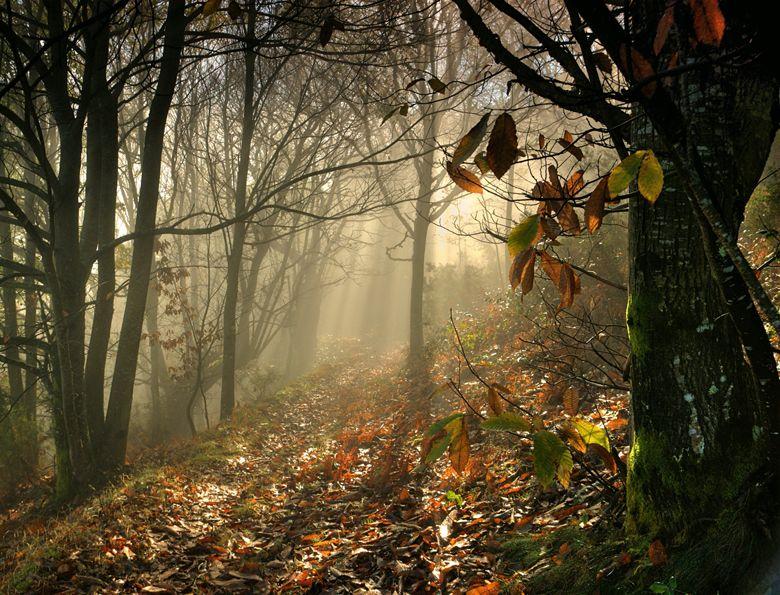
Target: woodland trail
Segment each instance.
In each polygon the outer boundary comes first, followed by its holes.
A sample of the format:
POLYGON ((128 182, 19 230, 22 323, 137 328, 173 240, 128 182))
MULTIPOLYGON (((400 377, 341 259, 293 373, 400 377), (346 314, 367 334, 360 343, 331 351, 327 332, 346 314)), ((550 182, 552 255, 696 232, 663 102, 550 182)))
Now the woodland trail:
POLYGON ((538 532, 537 552, 524 565, 559 564, 572 548, 567 541, 543 541, 552 530, 597 517, 605 502, 593 486, 569 492, 528 489, 528 461, 518 461, 516 450, 482 444, 472 445, 472 463, 464 474, 418 469, 420 428, 399 436, 397 428, 410 426, 404 415, 405 383, 389 363, 358 356, 348 364, 330 365, 279 392, 272 401, 240 409, 234 422, 200 436, 196 441, 153 453, 156 458, 117 487, 54 521, 24 521, 25 533, 13 535, 17 545, 3 553, 4 590, 11 592, 78 592, 221 593, 225 592, 378 593, 451 592, 498 593, 500 584, 518 568, 503 544, 520 532, 538 532))

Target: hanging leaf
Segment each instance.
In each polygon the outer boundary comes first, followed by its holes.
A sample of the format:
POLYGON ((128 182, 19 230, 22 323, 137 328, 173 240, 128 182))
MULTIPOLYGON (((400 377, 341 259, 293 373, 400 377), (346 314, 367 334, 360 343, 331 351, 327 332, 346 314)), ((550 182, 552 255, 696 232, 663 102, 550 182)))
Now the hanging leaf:
POLYGON ((436 77, 431 77, 433 78, 428 79, 428 83, 433 92, 440 94, 444 94, 446 90, 446 86, 441 80, 436 77))
POLYGON ((235 0, 231 0, 228 6, 227 10, 228 14, 233 21, 237 20, 242 16, 243 10, 239 4, 235 0))
POLYGON ((570 153, 577 160, 583 159, 584 155, 581 149, 575 146, 573 142, 573 139, 570 132, 566 131, 565 136, 557 141, 560 146, 566 151, 570 153))
POLYGON ((435 436, 451 422, 460 418, 464 416, 464 413, 458 413, 452 414, 433 423, 428 429, 425 433, 425 436, 435 436))
POLYGON ((576 170, 570 177, 566 182, 565 190, 567 196, 572 197, 576 196, 584 187, 584 170, 576 170))
POLYGON ((645 154, 638 173, 638 191, 651 203, 655 203, 659 196, 662 190, 664 177, 662 168, 657 158, 652 150, 648 150, 645 154))
POLYGON ((499 180, 509 169, 513 164, 517 156, 517 147, 518 143, 516 125, 512 116, 508 113, 503 113, 496 118, 488 143, 486 156, 491 169, 499 180))
POLYGON ((425 436, 421 445, 421 460, 425 463, 431 463, 437 460, 444 452, 449 444, 451 438, 447 432, 442 428, 435 436, 425 436))
POLYGON ((584 453, 587 451, 587 446, 578 432, 571 423, 569 420, 560 425, 560 431, 567 440, 570 446, 579 452, 584 453))
POLYGON ((329 42, 336 27, 337 23, 336 19, 332 15, 328 15, 325 19, 320 29, 319 36, 319 41, 321 46, 325 47, 329 42))
POLYGON ((403 116, 407 116, 408 115, 409 105, 405 104, 400 107, 398 111, 399 115, 403 116))
POLYGON ((560 272, 558 287, 561 299, 558 308, 559 311, 569 307, 573 304, 575 292, 577 294, 577 278, 571 266, 567 264, 562 264, 560 272))
POLYGON ((457 166, 453 167, 452 163, 448 161, 446 167, 448 173, 453 182, 467 192, 482 194, 483 193, 483 189, 478 177, 473 173, 461 167, 457 166))
POLYGON ((505 412, 493 417, 490 417, 481 423, 481 427, 486 430, 499 431, 526 432, 532 430, 532 424, 526 419, 518 414, 509 412, 505 412))
POLYGON ((615 460, 609 451, 599 444, 592 443, 587 445, 587 450, 593 455, 599 458, 604 464, 606 469, 613 473, 617 473, 617 465, 615 460))
POLYGON ((539 215, 531 215, 514 227, 510 232, 507 239, 507 244, 510 255, 513 257, 529 248, 536 237, 539 229, 539 215))
POLYGON ((411 90, 416 84, 420 82, 424 82, 426 80, 423 78, 415 78, 406 85, 405 89, 407 90, 411 90))
POLYGON ((622 192, 627 189, 629 185, 637 176, 643 160, 645 152, 643 149, 628 156, 619 163, 611 172, 608 178, 608 188, 610 197, 614 198, 622 192))
POLYGON ((560 226, 556 220, 552 218, 544 216, 541 220, 541 226, 544 233, 549 239, 554 240, 560 235, 562 231, 560 226))
POLYGON ((487 390, 488 409, 491 414, 496 416, 500 415, 503 411, 504 407, 504 403, 502 399, 499 394, 498 390, 494 387, 490 386, 487 390))
POLYGON ((452 466, 456 472, 461 473, 464 471, 469 460, 470 454, 469 442, 467 430, 465 424, 465 418, 463 417, 451 422, 452 428, 450 432, 452 437, 449 447, 449 456, 452 466))
POLYGON ((535 248, 531 247, 526 250, 516 255, 510 268, 510 283, 513 290, 519 285, 521 285, 521 291, 523 295, 527 295, 533 289, 533 275, 536 253, 535 248))
POLYGON ((586 444, 596 444, 601 446, 608 451, 610 450, 609 440, 606 433, 601 427, 581 418, 572 419, 572 425, 579 433, 586 444))
POLYGON ((397 112, 399 108, 395 107, 389 111, 384 115, 382 119, 381 124, 383 124, 388 120, 397 112))
POLYGON ((669 5, 665 10, 658 24, 653 46, 653 51, 655 55, 659 55, 666 43, 670 29, 674 22, 674 5, 669 5))
POLYGON ((203 8, 202 13, 203 16, 209 16, 213 14, 219 10, 221 4, 221 0, 207 0, 203 8))
POLYGON ((721 42, 725 32, 726 23, 725 18, 719 6, 719 0, 689 0, 690 7, 692 12, 695 35, 698 42, 708 45, 719 46, 721 42))
POLYGON ((631 48, 630 57, 625 45, 620 46, 620 56, 624 72, 630 72, 634 83, 641 85, 640 90, 642 94, 649 98, 655 93, 657 86, 656 80, 644 82, 656 73, 648 59, 635 48, 631 48))
POLYGON ((548 168, 549 183, 554 189, 558 196, 563 196, 563 190, 557 171, 556 167, 554 165, 550 165, 548 168))
POLYGON ((487 129, 489 114, 485 114, 474 127, 472 127, 469 131, 460 141, 453 154, 452 162, 453 166, 458 166, 465 162, 477 148, 481 142, 487 129))
POLYGON ((613 65, 609 57, 605 52, 597 52, 592 55, 597 68, 606 74, 612 74, 613 65))
POLYGON ((551 484, 556 475, 556 470, 564 457, 564 453, 568 453, 565 445, 556 434, 542 429, 533 436, 534 450, 534 468, 536 476, 543 488, 548 488, 551 484))
POLYGON ((489 164, 487 160, 485 152, 481 152, 475 157, 474 162, 479 169, 482 175, 484 175, 491 171, 489 164))
POLYGON ((558 462, 557 467, 556 476, 558 480, 564 488, 568 488, 570 484, 570 478, 573 467, 573 461, 571 453, 564 446, 564 450, 558 462))
POLYGON ((546 142, 545 136, 544 135, 540 133, 538 139, 539 150, 543 150, 546 142))
POLYGON ((563 206, 559 211, 558 216, 558 220, 563 231, 577 236, 580 233, 581 229, 579 218, 571 203, 567 202, 563 206))
POLYGON ((579 407, 579 394, 576 388, 570 387, 564 391, 563 397, 562 399, 565 412, 572 416, 577 414, 579 407))
POLYGON ((591 234, 595 233, 602 225, 606 200, 608 197, 608 178, 604 177, 599 182, 590 195, 585 205, 585 217, 587 228, 591 234))
POLYGON ((561 271, 564 263, 558 260, 545 251, 541 253, 542 259, 542 268, 550 279, 555 284, 556 288, 560 282, 561 271))

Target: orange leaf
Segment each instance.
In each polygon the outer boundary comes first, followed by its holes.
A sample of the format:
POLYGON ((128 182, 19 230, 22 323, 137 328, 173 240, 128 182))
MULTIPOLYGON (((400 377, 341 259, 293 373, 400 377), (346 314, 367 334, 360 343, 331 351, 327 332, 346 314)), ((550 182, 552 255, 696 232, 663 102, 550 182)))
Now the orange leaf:
POLYGON ((496 595, 500 593, 501 587, 499 582, 491 582, 481 586, 472 588, 467 591, 466 595, 496 595))
POLYGON ((602 225, 605 203, 608 197, 608 177, 603 177, 591 194, 585 206, 585 216, 587 228, 591 234, 595 233, 602 225))
POLYGON ((726 25, 725 18, 719 6, 719 0, 690 0, 690 6, 693 16, 693 21, 694 29, 697 41, 708 45, 719 46, 722 40, 725 30, 726 25))
POLYGON ((457 424, 453 432, 452 440, 449 446, 449 456, 453 469, 459 473, 464 471, 469 460, 470 454, 468 435, 465 424, 465 417, 462 417, 457 420, 457 424))
POLYGON ((655 566, 663 566, 668 560, 667 553, 663 544, 660 540, 656 539, 650 545, 648 551, 648 556, 651 562, 655 566))
POLYGON ((488 387, 488 407, 490 412, 494 415, 499 415, 503 412, 504 406, 503 401, 500 396, 497 389, 492 386, 488 387))
POLYGON ((558 213, 558 220, 563 231, 576 235, 580 234, 581 228, 579 218, 571 203, 566 202, 558 213))
POLYGON ((659 21, 657 28, 653 46, 653 52, 657 55, 660 53, 664 46, 668 37, 669 30, 674 22, 674 6, 667 6, 667 7, 659 21))
POLYGON ((563 403, 565 412, 572 416, 577 414, 579 407, 579 396, 578 392, 575 387, 570 387, 564 392, 563 397, 563 403))
POLYGON ((653 76, 655 72, 649 61, 635 48, 631 48, 630 59, 625 44, 620 49, 620 55, 624 73, 629 71, 629 61, 630 63, 630 70, 634 84, 641 84, 641 92, 647 97, 651 97, 655 92, 657 85, 655 81, 651 81, 644 83, 643 81, 653 76))
POLYGON ((461 188, 469 192, 482 194, 483 188, 477 176, 473 173, 461 167, 453 166, 451 162, 447 162, 446 167, 448 173, 453 182, 461 188))

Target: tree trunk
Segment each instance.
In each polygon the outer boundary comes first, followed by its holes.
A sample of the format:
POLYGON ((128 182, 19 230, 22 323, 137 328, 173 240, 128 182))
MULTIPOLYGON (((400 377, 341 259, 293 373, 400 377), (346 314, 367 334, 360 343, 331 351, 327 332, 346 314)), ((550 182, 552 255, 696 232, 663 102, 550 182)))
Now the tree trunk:
MULTIPOLYGON (((124 462, 141 334, 154 249, 155 238, 152 233, 136 238, 134 244, 127 296, 105 424, 104 463, 107 467, 116 467, 124 462)), ((142 159, 142 176, 135 229, 136 233, 152 232, 155 226, 159 189, 163 142, 167 118, 179 69, 186 21, 183 2, 169 2, 165 24, 166 32, 157 87, 150 106, 145 135, 142 159)))
MULTIPOLYGON (((237 332, 236 325, 239 279, 242 267, 243 251, 246 229, 246 224, 242 219, 234 225, 231 249, 228 260, 225 301, 223 315, 223 351, 220 411, 220 420, 227 420, 231 415, 235 405, 235 383, 237 332)), ((244 83, 244 101, 239 161, 237 175, 236 199, 235 212, 236 216, 242 215, 246 207, 248 169, 254 125, 255 52, 250 41, 244 53, 245 70, 244 83)), ((247 31, 250 40, 253 38, 255 30, 255 11, 249 11, 247 31)))
MULTIPOLYGON (((632 407, 635 434, 628 466, 628 528, 691 543, 712 560, 706 571, 698 570, 696 587, 703 592, 726 584, 751 558, 750 554, 761 532, 761 516, 770 498, 759 489, 778 462, 769 437, 774 429, 770 409, 780 391, 768 339, 743 282, 718 253, 710 232, 703 242, 700 223, 670 162, 664 159, 667 148, 643 117, 635 125, 633 144, 637 148, 652 148, 661 157, 666 176, 663 192, 654 206, 639 198, 632 199, 629 219, 630 287, 627 320, 631 350, 632 407)), ((761 174, 775 132, 770 113, 777 94, 776 81, 749 67, 725 68, 715 77, 707 69, 681 76, 672 91, 685 119, 690 158, 694 151, 719 202, 718 206, 736 239, 746 203, 761 174)))

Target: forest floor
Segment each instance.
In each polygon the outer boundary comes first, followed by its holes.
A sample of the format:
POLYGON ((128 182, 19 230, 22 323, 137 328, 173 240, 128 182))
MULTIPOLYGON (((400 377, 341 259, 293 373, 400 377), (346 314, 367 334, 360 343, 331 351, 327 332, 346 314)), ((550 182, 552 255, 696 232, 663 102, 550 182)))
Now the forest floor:
MULTIPOLYGON (((376 358, 363 348, 354 348, 269 398, 240 407, 233 421, 190 440, 144 452, 121 481, 67 511, 52 514, 33 509, 10 509, 0 520, 0 592, 142 592, 153 593, 208 592, 400 593, 433 592, 484 594, 500 592, 578 592, 575 582, 597 588, 602 577, 653 566, 647 552, 602 538, 621 523, 622 499, 619 479, 603 470, 575 468, 569 490, 556 484, 544 491, 535 479, 527 442, 507 435, 477 431, 472 439, 470 463, 460 475, 445 461, 420 467, 420 441, 426 425, 409 416, 408 399, 420 392, 400 368, 401 353, 376 358), (592 544, 602 547, 594 567, 592 544), (544 574, 542 588, 534 578, 544 574)), ((525 403, 550 419, 563 415, 563 405, 539 397, 538 376, 516 374, 516 359, 509 348, 500 354, 488 345, 479 357, 492 358, 491 369, 519 393, 538 392, 525 403)), ((587 415, 609 426, 614 444, 623 447, 626 421, 623 397, 602 395, 580 406, 587 415)), ((432 404, 434 417, 464 409, 456 396, 440 390, 432 404)), ((452 370, 452 354, 441 353, 434 365, 434 381, 441 382, 452 370)), ((472 376, 463 383, 464 390, 479 387, 472 376)))

